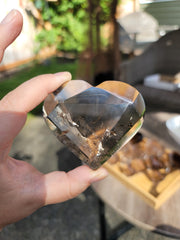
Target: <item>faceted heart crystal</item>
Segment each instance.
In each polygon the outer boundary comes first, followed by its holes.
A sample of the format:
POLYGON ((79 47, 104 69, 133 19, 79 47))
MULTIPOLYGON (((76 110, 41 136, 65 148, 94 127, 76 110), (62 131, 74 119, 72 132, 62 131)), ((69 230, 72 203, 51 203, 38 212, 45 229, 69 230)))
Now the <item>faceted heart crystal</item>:
POLYGON ((92 169, 96 169, 102 165, 107 160, 119 149, 129 141, 137 132, 142 125, 143 121, 143 117, 145 110, 145 105, 141 94, 133 87, 125 83, 117 81, 106 81, 96 87, 92 86, 86 82, 81 80, 73 80, 66 83, 53 93, 49 95, 45 100, 43 108, 44 116, 48 125, 54 132, 58 139, 67 146, 77 156, 86 164, 89 165, 92 169))

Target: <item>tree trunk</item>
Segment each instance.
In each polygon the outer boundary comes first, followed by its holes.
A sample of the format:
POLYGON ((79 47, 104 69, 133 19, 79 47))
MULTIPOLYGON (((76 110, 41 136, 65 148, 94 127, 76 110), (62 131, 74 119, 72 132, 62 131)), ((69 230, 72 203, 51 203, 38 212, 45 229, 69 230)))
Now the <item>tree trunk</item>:
POLYGON ((111 20, 113 25, 114 31, 113 36, 112 47, 113 59, 113 63, 114 69, 113 67, 114 77, 115 79, 119 79, 120 69, 119 65, 120 65, 121 58, 120 57, 119 38, 119 26, 116 20, 116 10, 118 2, 118 0, 112 0, 111 7, 111 20))
POLYGON ((87 81, 91 83, 93 83, 93 72, 92 74, 93 68, 93 57, 94 53, 93 48, 93 4, 92 0, 88 0, 88 3, 89 7, 88 5, 89 21, 89 57, 87 65, 87 81))
POLYGON ((100 54, 101 50, 101 42, 100 38, 101 40, 100 31, 100 16, 101 8, 98 6, 96 9, 96 48, 97 54, 100 54))
POLYGON ((89 17, 89 43, 90 55, 93 56, 93 5, 92 0, 88 0, 89 5, 88 9, 89 17))

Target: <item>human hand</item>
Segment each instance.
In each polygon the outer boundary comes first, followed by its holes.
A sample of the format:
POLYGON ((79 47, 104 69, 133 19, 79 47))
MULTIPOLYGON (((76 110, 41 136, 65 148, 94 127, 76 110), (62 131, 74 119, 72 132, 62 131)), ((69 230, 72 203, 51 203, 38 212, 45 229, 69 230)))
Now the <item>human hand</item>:
MULTIPOLYGON (((10 157, 9 153, 13 140, 22 128, 26 120, 27 113, 43 101, 48 94, 56 89, 66 81, 70 81, 71 77, 70 73, 66 72, 61 73, 42 75, 34 78, 24 83, 4 97, 0 102, 0 185, 0 228, 17 221, 29 215, 41 207, 48 204, 52 204, 68 200, 76 196, 86 189, 91 183, 103 179, 108 173, 102 168, 95 171, 86 166, 81 166, 67 173, 58 171, 50 173, 44 175, 32 166, 26 162, 17 160, 10 157)), ((0 32, 2 37, 0 39, 0 60, 2 60, 4 51, 8 45, 14 41, 21 31, 23 20, 21 15, 18 11, 14 10, 0 23, 0 32)))

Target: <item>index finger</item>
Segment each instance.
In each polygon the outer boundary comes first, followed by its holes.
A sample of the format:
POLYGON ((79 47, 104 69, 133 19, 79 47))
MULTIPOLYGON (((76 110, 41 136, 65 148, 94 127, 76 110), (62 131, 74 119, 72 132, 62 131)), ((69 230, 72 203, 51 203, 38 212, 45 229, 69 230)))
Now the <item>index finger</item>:
POLYGON ((0 110, 4 110, 14 112, 26 113, 30 111, 43 101, 47 95, 55 90, 61 85, 65 82, 71 80, 71 74, 68 72, 59 72, 61 73, 51 74, 41 75, 34 78, 25 82, 18 87, 14 90, 8 93, 0 102, 0 110))
POLYGON ((13 140, 22 128, 25 122, 27 112, 31 111, 35 107, 44 100, 49 93, 55 90, 62 84, 66 81, 71 80, 71 74, 68 72, 61 72, 63 73, 42 75, 34 78, 24 83, 11 92, 6 95, 0 102, 0 119, 1 123, 0 128, 0 149, 6 149, 11 144, 13 140))
POLYGON ((12 10, 2 21, 0 24, 0 31, 1 35, 0 42, 0 62, 2 59, 4 51, 16 38, 20 33, 22 28, 23 22, 23 18, 20 12, 16 10, 12 10))

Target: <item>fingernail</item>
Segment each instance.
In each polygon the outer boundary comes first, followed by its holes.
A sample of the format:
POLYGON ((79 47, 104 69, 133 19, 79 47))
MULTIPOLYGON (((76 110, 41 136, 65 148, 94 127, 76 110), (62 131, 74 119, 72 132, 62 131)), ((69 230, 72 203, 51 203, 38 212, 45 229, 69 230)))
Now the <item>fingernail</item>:
POLYGON ((66 81, 70 81, 72 78, 71 74, 68 72, 59 72, 54 74, 57 79, 58 80, 63 81, 61 80, 66 81))
POLYGON ((7 16, 1 21, 1 24, 7 24, 11 22, 15 17, 17 13, 16 10, 12 9, 14 10, 12 10, 7 14, 9 15, 5 15, 7 16))
POLYGON ((94 171, 93 170, 91 177, 92 175, 91 182, 91 183, 101 180, 108 176, 108 173, 106 169, 102 168, 99 169, 94 171))

